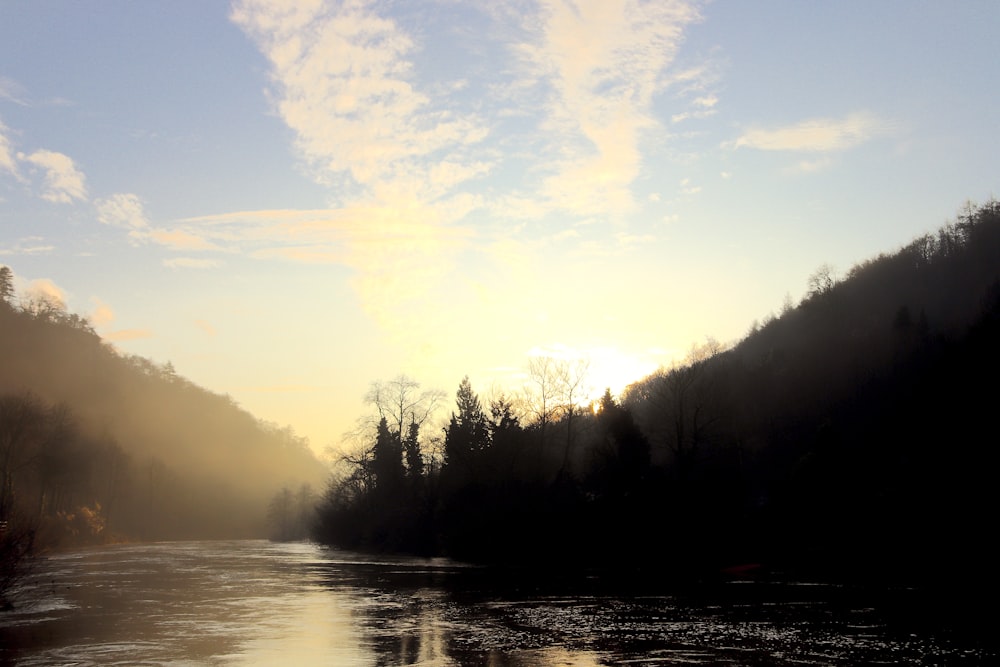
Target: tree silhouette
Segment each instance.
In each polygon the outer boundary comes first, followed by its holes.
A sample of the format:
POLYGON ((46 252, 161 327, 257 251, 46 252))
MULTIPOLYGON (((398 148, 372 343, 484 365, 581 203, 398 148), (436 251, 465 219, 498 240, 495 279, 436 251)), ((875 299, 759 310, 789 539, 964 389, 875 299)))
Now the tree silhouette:
POLYGON ((472 389, 468 376, 465 376, 459 386, 456 396, 457 413, 453 412, 446 432, 445 443, 445 465, 453 469, 459 466, 467 468, 473 464, 475 458, 487 449, 490 443, 490 431, 478 397, 472 389))
POLYGON ((6 266, 0 266, 0 307, 12 307, 12 300, 14 295, 13 276, 11 269, 6 266))
POLYGON ((383 416, 378 425, 376 440, 373 447, 372 467, 375 490, 383 497, 398 491, 405 474, 403 465, 402 446, 398 434, 390 431, 386 420, 383 416))

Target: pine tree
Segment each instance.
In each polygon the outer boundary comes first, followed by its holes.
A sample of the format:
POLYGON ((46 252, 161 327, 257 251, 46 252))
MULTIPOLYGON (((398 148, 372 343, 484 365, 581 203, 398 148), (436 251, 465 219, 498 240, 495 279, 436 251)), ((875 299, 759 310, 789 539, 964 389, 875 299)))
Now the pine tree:
POLYGON ((398 434, 390 432, 387 421, 384 417, 379 422, 376 441, 372 451, 372 464, 376 492, 390 492, 398 487, 404 476, 401 441, 398 434))
POLYGON ((489 426, 478 397, 472 389, 467 375, 462 381, 457 392, 456 403, 459 412, 452 414, 449 426, 446 431, 445 448, 445 465, 469 465, 475 455, 487 449, 490 443, 489 426))

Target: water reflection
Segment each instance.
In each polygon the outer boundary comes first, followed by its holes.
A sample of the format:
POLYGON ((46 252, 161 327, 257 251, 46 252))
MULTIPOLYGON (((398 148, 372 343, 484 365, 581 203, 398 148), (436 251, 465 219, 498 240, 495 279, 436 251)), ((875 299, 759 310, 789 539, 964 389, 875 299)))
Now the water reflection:
POLYGON ((989 664, 999 656, 994 648, 967 638, 891 624, 881 612, 832 587, 769 587, 729 585, 694 597, 683 593, 655 594, 642 590, 606 590, 599 579, 572 583, 497 574, 441 560, 372 558, 300 544, 277 545, 264 542, 203 542, 113 546, 58 555, 48 561, 22 593, 20 607, 0 616, 0 664, 35 665, 486 665, 491 667, 566 666, 591 667, 616 664, 847 665, 883 662, 989 664))

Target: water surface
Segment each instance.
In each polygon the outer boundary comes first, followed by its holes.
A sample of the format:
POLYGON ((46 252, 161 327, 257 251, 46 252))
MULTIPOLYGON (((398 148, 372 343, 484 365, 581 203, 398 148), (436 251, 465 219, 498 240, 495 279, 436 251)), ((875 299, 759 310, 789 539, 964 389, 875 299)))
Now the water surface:
POLYGON ((16 610, 0 614, 0 664, 30 665, 488 665, 492 667, 630 665, 759 665, 994 664, 1000 656, 987 638, 940 622, 913 604, 922 599, 909 590, 863 591, 841 586, 731 581, 664 591, 641 585, 608 585, 603 578, 498 576, 495 572, 442 560, 373 557, 300 543, 276 544, 260 541, 216 541, 107 546, 55 555, 44 562, 20 593, 16 610))

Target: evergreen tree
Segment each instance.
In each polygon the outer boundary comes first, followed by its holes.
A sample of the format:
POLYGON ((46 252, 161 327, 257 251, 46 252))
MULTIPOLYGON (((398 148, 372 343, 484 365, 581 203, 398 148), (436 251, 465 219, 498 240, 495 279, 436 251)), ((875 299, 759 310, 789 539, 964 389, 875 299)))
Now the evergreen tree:
POLYGON ((407 474, 411 480, 419 480, 423 477, 424 464, 419 442, 419 424, 412 420, 409 426, 407 435, 403 443, 403 448, 406 461, 407 470, 407 474))
POLYGON ((452 414, 449 426, 446 430, 445 449, 445 465, 470 465, 474 456, 488 449, 490 442, 489 424, 484 414, 478 397, 472 389, 467 375, 462 381, 457 392, 456 401, 458 412, 452 414))
POLYGON ((4 305, 9 307, 14 296, 13 277, 11 269, 6 266, 0 266, 0 306, 4 305))
POLYGON ((376 491, 381 493, 390 492, 398 487, 404 475, 401 443, 398 434, 390 432, 387 421, 384 417, 380 420, 378 427, 376 441, 372 450, 374 482, 376 491))

